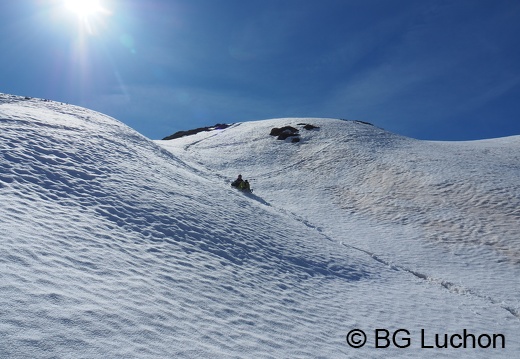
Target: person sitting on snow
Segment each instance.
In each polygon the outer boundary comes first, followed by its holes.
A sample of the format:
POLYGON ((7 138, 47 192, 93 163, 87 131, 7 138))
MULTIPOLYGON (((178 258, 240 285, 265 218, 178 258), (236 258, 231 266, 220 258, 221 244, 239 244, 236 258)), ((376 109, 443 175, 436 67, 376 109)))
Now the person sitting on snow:
POLYGON ((244 180, 246 181, 242 181, 239 185, 238 188, 241 190, 247 191, 251 191, 249 182, 247 181, 249 180, 244 180))
POLYGON ((240 188, 240 185, 244 182, 242 178, 242 176, 243 175, 239 174, 237 179, 231 183, 232 188, 233 187, 240 188))

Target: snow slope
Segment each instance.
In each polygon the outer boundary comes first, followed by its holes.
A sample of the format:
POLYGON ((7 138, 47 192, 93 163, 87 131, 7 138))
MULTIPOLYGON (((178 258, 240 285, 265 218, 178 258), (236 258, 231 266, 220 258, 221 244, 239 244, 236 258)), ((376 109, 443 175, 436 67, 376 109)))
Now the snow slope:
POLYGON ((520 351, 518 207, 519 137, 464 143, 430 143, 404 138, 361 123, 319 119, 283 119, 238 124, 221 131, 203 133, 173 141, 151 141, 116 120, 90 110, 49 101, 0 94, 0 244, 0 358, 243 358, 472 357, 513 357, 520 351), (421 349, 420 331, 424 328, 429 346, 437 333, 501 333, 506 339, 505 348, 421 349), (303 133, 299 145, 276 140, 268 135, 270 127, 312 120, 320 129, 303 133), (407 348, 375 348, 374 329, 408 329, 412 344, 407 348), (230 189, 229 182, 239 172, 253 180, 254 193, 251 197, 230 189), (354 349, 347 345, 346 334, 359 327, 368 333, 367 347, 354 349))
POLYGON ((157 141, 188 163, 200 164, 219 176, 231 178, 241 171, 253 178, 253 183, 264 200, 297 216, 335 241, 357 246, 377 255, 387 261, 457 285, 458 290, 468 285, 467 290, 478 291, 485 288, 481 295, 490 297, 518 315, 518 290, 510 290, 509 286, 514 283, 519 290, 520 238, 520 184, 518 177, 520 170, 520 136, 498 139, 467 142, 438 142, 420 141, 396 135, 361 122, 324 119, 278 119, 239 124, 234 130, 209 132, 175 141, 157 141), (301 141, 296 144, 279 141, 268 135, 273 128, 288 125, 300 129, 301 141), (508 289, 496 285, 496 270, 508 279, 508 289), (306 132, 301 124, 308 123, 320 128, 306 132))

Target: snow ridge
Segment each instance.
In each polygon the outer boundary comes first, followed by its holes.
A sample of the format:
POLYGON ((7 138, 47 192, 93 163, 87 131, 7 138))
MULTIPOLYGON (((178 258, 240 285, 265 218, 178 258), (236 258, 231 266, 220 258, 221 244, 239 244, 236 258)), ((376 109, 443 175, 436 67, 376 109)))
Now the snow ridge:
POLYGON ((115 120, 77 107, 34 99, 26 101, 3 103, 0 108, 2 153, 0 164, 3 202, 0 210, 3 253, 0 257, 2 269, 0 334, 5 340, 0 345, 0 356, 12 358, 53 357, 58 353, 63 357, 227 357, 252 352, 251 356, 268 357, 283 345, 285 353, 312 355, 321 343, 335 339, 324 332, 314 333, 313 328, 319 320, 336 321, 331 311, 326 319, 322 312, 332 310, 327 303, 314 302, 319 312, 299 317, 307 308, 309 296, 320 297, 330 289, 318 295, 316 285, 339 281, 347 283, 369 280, 373 269, 314 240, 314 236, 285 218, 261 209, 243 195, 230 193, 227 185, 217 186, 174 156, 115 120), (316 344, 303 349, 293 334, 300 325, 316 344), (269 231, 262 230, 268 223, 269 231))

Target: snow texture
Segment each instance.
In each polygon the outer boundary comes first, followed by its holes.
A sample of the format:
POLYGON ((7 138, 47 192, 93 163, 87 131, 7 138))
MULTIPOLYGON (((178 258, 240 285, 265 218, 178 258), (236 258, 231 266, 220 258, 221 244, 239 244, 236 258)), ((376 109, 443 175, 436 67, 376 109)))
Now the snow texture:
POLYGON ((520 353, 520 157, 520 136, 467 142, 427 142, 403 137, 364 123, 329 119, 279 119, 239 123, 229 127, 169 141, 151 141, 109 116, 67 104, 0 94, 0 358, 425 358, 429 357, 512 358, 520 353), (506 348, 422 348, 421 329, 427 346, 435 343, 435 335, 469 332, 476 336, 502 334, 506 348), (378 348, 374 333, 377 328, 408 330, 411 346, 378 348), (273 127, 293 126, 300 129, 300 142, 280 141, 268 134, 273 127), (346 335, 357 327, 368 334, 366 346, 355 350, 347 344, 346 335), (243 194, 228 185, 240 173, 252 183, 254 194, 243 194), (306 131, 302 124, 320 127, 306 131))

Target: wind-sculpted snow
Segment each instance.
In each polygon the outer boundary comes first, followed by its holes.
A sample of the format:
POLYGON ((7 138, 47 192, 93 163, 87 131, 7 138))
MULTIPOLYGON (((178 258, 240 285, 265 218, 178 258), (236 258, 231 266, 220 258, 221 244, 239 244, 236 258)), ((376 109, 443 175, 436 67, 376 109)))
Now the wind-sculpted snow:
POLYGON ((251 350, 251 343, 264 342, 254 353, 267 353, 288 340, 287 347, 300 351, 300 343, 294 342, 294 328, 302 326, 317 344, 323 341, 312 323, 326 319, 308 312, 305 303, 318 294, 317 289, 332 280, 347 284, 372 278, 374 269, 359 259, 337 252, 337 247, 319 238, 308 228, 272 212, 268 208, 197 175, 175 157, 113 119, 76 107, 34 99, 0 104, 1 143, 0 176, 2 199, 0 210, 2 241, 0 299, 0 357, 102 357, 134 357, 219 356, 219 352, 240 354, 236 349, 251 350), (231 346, 235 336, 242 339, 231 346), (305 313, 303 318, 290 313, 305 313))
MULTIPOLYGON (((287 205, 299 212, 299 201, 309 193, 323 194, 318 200, 324 208, 334 208, 341 218, 346 214, 353 214, 379 222, 415 226, 428 233, 428 240, 457 245, 485 245, 515 263, 520 263, 520 240, 517 234, 520 217, 520 184, 517 180, 520 173, 520 136, 493 140, 455 143, 418 141, 388 133, 373 126, 356 122, 313 119, 281 119, 241 125, 241 130, 221 132, 219 136, 208 136, 203 143, 199 138, 188 150, 214 171, 249 171, 266 195, 275 197, 278 189, 294 192, 287 205), (284 124, 294 125, 302 120, 321 125, 319 130, 303 132, 303 143, 297 145, 274 141, 267 134, 270 128, 284 124), (211 156, 216 151, 220 156, 211 156)), ((164 146, 176 146, 164 141, 164 146)))
MULTIPOLYGON (((352 165, 340 162, 335 141, 328 131, 340 134, 346 130, 326 126, 303 134, 299 146, 264 137, 264 129, 273 123, 242 124, 169 142, 153 142, 108 116, 74 106, 43 100, 0 95, 0 343, 0 358, 233 358, 438 357, 438 351, 422 351, 417 342, 409 349, 375 349, 373 340, 361 351, 350 348, 344 338, 351 329, 407 328, 415 335, 424 327, 433 333, 466 329, 476 332, 502 332, 508 339, 508 347, 493 352, 493 356, 510 357, 520 347, 513 341, 520 327, 517 298, 485 283, 482 288, 450 278, 453 272, 434 272, 403 255, 394 257, 382 237, 387 237, 401 250, 408 245, 410 256, 418 253, 425 262, 442 255, 442 250, 428 255, 411 246, 423 233, 416 226, 406 226, 411 237, 406 239, 400 223, 381 209, 365 210, 361 198, 355 206, 345 209, 345 190, 340 181, 323 181, 322 170, 350 176, 352 165), (252 179, 254 193, 250 197, 230 188, 228 181, 239 172, 252 179), (320 136, 330 137, 330 142, 316 141, 320 136)), ((359 130, 367 149, 358 148, 358 164, 411 141, 361 124, 350 124, 359 130)), ((515 294, 517 267, 509 259, 501 264, 512 266, 510 271, 496 271, 515 294)), ((484 262, 470 265, 480 274, 485 269, 496 270, 484 255, 471 252, 484 262)), ((356 140, 348 130, 339 147, 348 156, 356 140)), ((469 357, 488 358, 489 352, 471 348, 463 353, 469 357)), ((505 239, 511 249, 503 258, 515 258, 514 246, 505 239)), ((437 185, 454 179, 441 173, 437 185)), ((510 233, 509 222, 503 222, 504 233, 510 233)), ((460 351, 447 349, 445 353, 460 355, 460 351)))
MULTIPOLYGON (((254 235, 250 228, 255 224, 243 225, 253 219, 246 211, 238 219, 235 212, 227 213, 231 207, 244 204, 231 201, 218 206, 212 193, 212 184, 178 169, 183 166, 172 156, 156 147, 152 143, 120 125, 113 131, 104 123, 95 123, 89 126, 89 117, 83 118, 86 123, 75 126, 66 118, 66 125, 39 120, 36 116, 46 116, 40 108, 34 113, 27 107, 28 121, 4 120, 3 140, 7 147, 3 154, 3 182, 9 185, 9 190, 26 199, 39 198, 54 205, 76 208, 134 234, 139 234, 157 240, 171 240, 183 247, 198 247, 236 263, 252 259, 263 260, 282 252, 283 243, 269 243, 269 238, 262 239, 260 234, 254 235), (263 258, 258 258, 254 250, 258 246, 255 240, 265 240, 263 258), (200 201, 196 208, 189 208, 192 201, 200 201), (248 239, 233 236, 234 231, 241 236, 248 235, 248 239)), ((364 276, 363 271, 348 267, 344 270, 327 272, 327 259, 310 260, 289 254, 284 261, 290 265, 280 268, 284 271, 310 271, 343 276, 347 279, 356 280, 364 276)), ((269 222, 255 209, 256 225, 269 222)), ((81 119, 83 115, 79 111, 72 116, 81 119)), ((290 232, 290 224, 285 224, 290 232)))
POLYGON ((520 238, 518 234, 520 219, 520 137, 467 142, 436 142, 420 141, 396 135, 370 125, 352 121, 320 119, 277 119, 238 124, 224 131, 171 141, 158 141, 161 145, 193 165, 198 165, 217 177, 229 177, 238 172, 251 179, 254 188, 268 203, 320 232, 324 236, 349 248, 366 254, 391 268, 408 273, 433 285, 439 285, 448 291, 485 299, 490 306, 498 306, 520 319, 520 238), (273 127, 293 126, 300 129, 301 141, 297 144, 273 139, 268 133, 273 127), (305 122, 320 128, 309 131, 301 129, 305 122))

